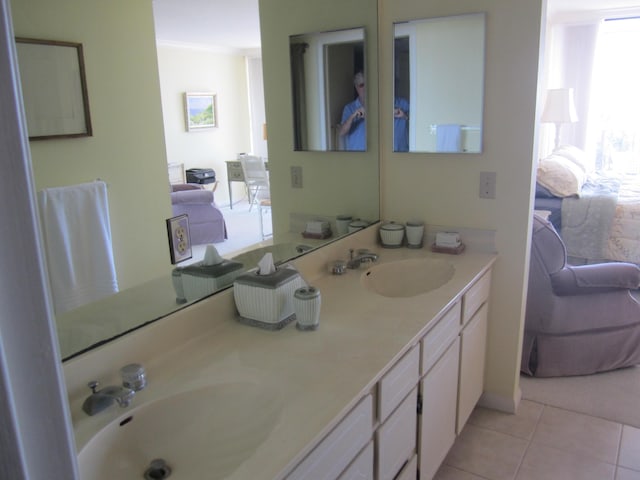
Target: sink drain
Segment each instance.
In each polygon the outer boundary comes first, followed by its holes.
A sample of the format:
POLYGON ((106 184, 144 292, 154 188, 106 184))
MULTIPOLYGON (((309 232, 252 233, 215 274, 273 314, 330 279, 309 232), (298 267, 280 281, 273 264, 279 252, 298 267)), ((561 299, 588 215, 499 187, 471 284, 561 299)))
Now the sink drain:
POLYGON ((162 480, 170 477, 171 473, 171 469, 164 459, 155 459, 150 462, 150 465, 147 469, 144 474, 144 480, 162 480))

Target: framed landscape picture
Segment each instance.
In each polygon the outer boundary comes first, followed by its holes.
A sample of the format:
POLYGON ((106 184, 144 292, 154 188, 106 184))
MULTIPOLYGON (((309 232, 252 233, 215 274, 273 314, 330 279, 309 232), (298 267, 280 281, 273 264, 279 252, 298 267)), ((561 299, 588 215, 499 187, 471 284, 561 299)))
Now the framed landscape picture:
POLYGON ((217 127, 216 95, 212 93, 191 93, 187 92, 185 95, 185 111, 187 131, 217 127))

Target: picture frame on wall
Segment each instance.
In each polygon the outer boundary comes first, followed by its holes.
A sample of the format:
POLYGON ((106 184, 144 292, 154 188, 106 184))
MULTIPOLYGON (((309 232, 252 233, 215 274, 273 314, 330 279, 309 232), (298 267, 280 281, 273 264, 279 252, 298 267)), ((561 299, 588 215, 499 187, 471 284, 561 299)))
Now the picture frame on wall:
POLYGON ((171 264, 176 264, 189 259, 192 258, 192 248, 190 236, 188 216, 186 213, 178 216, 167 219, 166 222, 171 260, 171 264))
POLYGON ((93 136, 90 114, 88 94, 82 43, 15 37, 28 135, 30 140, 41 140, 57 138, 72 138, 93 136))
POLYGON ((212 93, 190 92, 185 92, 184 97, 186 125, 187 131, 206 129, 213 128, 218 126, 216 99, 216 94, 212 93))

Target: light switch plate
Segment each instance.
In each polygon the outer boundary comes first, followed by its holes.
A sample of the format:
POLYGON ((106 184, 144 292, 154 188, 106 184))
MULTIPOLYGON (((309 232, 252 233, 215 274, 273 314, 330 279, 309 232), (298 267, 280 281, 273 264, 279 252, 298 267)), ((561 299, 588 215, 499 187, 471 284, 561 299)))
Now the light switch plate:
POLYGON ((496 188, 497 172, 480 172, 480 184, 479 197, 487 199, 496 199, 496 188))
POLYGON ((292 166, 290 167, 291 179, 291 184, 292 188, 302 188, 303 186, 302 167, 300 166, 292 166))

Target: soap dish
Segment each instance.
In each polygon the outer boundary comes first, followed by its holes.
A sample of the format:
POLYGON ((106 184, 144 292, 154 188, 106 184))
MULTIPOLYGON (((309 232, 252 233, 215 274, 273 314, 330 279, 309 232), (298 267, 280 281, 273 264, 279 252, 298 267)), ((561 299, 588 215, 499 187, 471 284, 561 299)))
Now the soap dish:
POLYGON ((291 268, 278 268, 275 272, 261 276, 255 270, 237 277, 234 282, 234 298, 239 315, 238 320, 242 323, 270 330, 277 330, 281 329, 296 318, 294 310, 293 299, 296 290, 307 285, 297 271, 291 268))
POLYGON ((453 254, 458 255, 456 254, 461 254, 465 249, 465 245, 464 243, 460 243, 457 247, 450 247, 438 246, 434 243, 431 247, 432 252, 440 253, 453 254))

